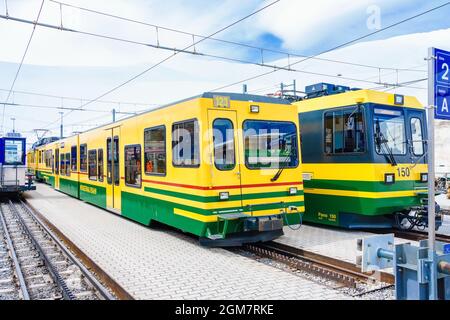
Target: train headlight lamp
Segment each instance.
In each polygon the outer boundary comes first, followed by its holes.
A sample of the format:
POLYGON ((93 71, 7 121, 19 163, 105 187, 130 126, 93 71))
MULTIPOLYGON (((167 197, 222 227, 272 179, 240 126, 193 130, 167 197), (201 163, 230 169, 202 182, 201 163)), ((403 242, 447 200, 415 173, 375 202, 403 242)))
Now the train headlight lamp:
POLYGON ((386 173, 384 177, 384 183, 387 184, 391 184, 395 183, 395 174, 391 173, 386 173))
POLYGON ((297 187, 290 187, 289 190, 289 195, 296 195, 297 193, 297 187))
POLYGON ((422 183, 428 182, 428 173, 421 173, 420 176, 420 182, 424 182, 422 183))
POLYGON ((253 113, 259 113, 259 106, 257 105, 250 105, 250 112, 253 113))
POLYGON ((219 199, 222 200, 228 200, 229 198, 229 192, 220 192, 219 195, 219 199))

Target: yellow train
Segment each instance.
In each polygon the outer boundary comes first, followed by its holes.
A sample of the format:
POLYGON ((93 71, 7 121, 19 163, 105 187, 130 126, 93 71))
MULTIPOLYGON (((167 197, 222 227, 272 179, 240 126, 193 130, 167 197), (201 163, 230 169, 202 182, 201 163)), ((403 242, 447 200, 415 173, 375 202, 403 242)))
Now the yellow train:
POLYGON ((304 203, 298 117, 297 108, 285 100, 253 95, 229 93, 204 93, 204 94, 156 109, 35 148, 29 152, 28 161, 29 169, 35 172, 36 178, 44 180, 58 190, 146 225, 150 225, 152 221, 158 221, 198 236, 201 244, 209 246, 233 246, 245 243, 271 240, 281 235, 283 225, 300 224, 304 203))
MULTIPOLYGON (((303 169, 305 173, 305 221, 349 228, 388 228, 395 227, 409 229, 416 227, 423 228, 428 225, 427 214, 427 168, 426 145, 427 134, 425 109, 415 97, 370 90, 357 90, 331 84, 320 83, 306 87, 307 98, 293 103, 298 109, 302 135, 303 169)), ((442 222, 439 212, 436 216, 436 227, 440 226, 442 222)))

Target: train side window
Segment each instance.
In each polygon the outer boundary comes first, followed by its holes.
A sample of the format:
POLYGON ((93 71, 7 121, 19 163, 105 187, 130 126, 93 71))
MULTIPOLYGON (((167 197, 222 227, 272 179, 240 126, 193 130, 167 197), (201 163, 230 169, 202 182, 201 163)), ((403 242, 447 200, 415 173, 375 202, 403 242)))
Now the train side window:
POLYGON ((145 129, 144 134, 144 148, 145 170, 145 174, 150 175, 166 175, 166 140, 165 126, 159 126, 153 128, 145 129))
POLYGON ((361 107, 355 107, 357 108, 346 109, 342 109, 335 111, 326 112, 324 118, 324 150, 326 154, 336 154, 365 152, 365 145, 366 137, 363 112, 361 107))
POLYGON ((103 182, 103 163, 103 149, 98 149, 98 181, 103 182))
POLYGON ((66 162, 66 155, 63 153, 62 152, 59 156, 60 161, 59 162, 59 174, 63 176, 64 175, 66 174, 65 164, 66 162))
POLYGON ((213 123, 213 131, 214 153, 214 163, 217 169, 222 171, 227 170, 232 170, 235 166, 235 155, 234 136, 233 123, 228 119, 215 119, 213 123))
POLYGON ((107 138, 107 177, 107 182, 108 184, 112 184, 112 155, 111 142, 111 138, 107 138))
POLYGON ((77 146, 72 146, 71 149, 71 168, 72 172, 77 172, 77 146))
POLYGON ((142 167, 141 162, 141 145, 131 145, 129 146, 125 146, 125 185, 130 186, 141 188, 141 179, 142 175, 141 174, 142 167))
POLYGON ((82 144, 81 146, 80 144, 80 172, 87 172, 87 146, 86 144, 82 144))
POLYGON ((113 145, 114 149, 113 152, 114 158, 113 156, 114 168, 114 172, 113 170, 114 176, 114 184, 118 186, 120 184, 120 180, 119 161, 119 137, 115 136, 113 139, 113 145))
POLYGON ((198 121, 196 119, 175 123, 172 126, 172 149, 173 165, 177 167, 199 167, 200 163, 199 140, 199 132, 198 121))
POLYGON ((67 176, 70 176, 71 169, 70 164, 71 155, 70 153, 66 153, 66 162, 65 164, 66 172, 65 172, 67 176))
POLYGON ((89 168, 88 172, 88 176, 90 180, 92 180, 96 181, 97 179, 97 150, 89 150, 88 153, 88 168, 89 168))
POLYGON ((424 151, 423 141, 422 128, 421 120, 419 118, 413 117, 411 120, 412 143, 413 148, 412 149, 413 154, 417 156, 419 156, 423 155, 424 151))

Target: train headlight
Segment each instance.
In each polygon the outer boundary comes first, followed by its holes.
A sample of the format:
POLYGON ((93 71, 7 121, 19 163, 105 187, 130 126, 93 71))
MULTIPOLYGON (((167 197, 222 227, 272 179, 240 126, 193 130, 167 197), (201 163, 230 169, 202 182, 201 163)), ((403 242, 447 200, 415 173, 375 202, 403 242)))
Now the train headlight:
POLYGON ((395 183, 395 174, 391 173, 386 173, 384 179, 384 183, 387 184, 391 184, 395 183))
POLYGON ((428 182, 428 173, 421 173, 420 176, 420 182, 424 182, 422 183, 428 182))
POLYGON ((257 105, 250 105, 250 112, 253 113, 259 113, 259 106, 257 105))
POLYGON ((228 200, 229 198, 229 192, 220 192, 219 195, 219 199, 222 200, 228 200))
POLYGON ((289 195, 296 195, 297 193, 297 187, 290 187, 289 190, 289 195))

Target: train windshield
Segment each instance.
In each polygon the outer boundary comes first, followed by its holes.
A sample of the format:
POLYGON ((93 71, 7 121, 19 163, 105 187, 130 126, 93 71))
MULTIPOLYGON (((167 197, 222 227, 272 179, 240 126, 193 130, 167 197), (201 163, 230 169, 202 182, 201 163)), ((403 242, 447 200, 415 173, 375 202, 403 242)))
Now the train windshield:
POLYGON ((297 131, 296 125, 292 122, 270 121, 248 120, 244 122, 244 132, 245 162, 247 167, 251 169, 270 168, 274 169, 281 168, 292 168, 298 166, 298 154, 297 131))
POLYGON ((380 108, 374 108, 374 119, 375 145, 377 153, 381 154, 406 155, 406 145, 405 124, 404 115, 402 110, 395 110, 380 108))
POLYGON ((5 164, 11 165, 24 164, 23 161, 24 150, 23 145, 23 141, 21 140, 12 140, 6 139, 5 142, 5 164))

